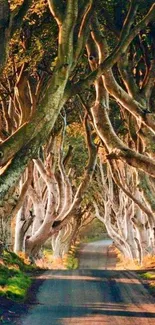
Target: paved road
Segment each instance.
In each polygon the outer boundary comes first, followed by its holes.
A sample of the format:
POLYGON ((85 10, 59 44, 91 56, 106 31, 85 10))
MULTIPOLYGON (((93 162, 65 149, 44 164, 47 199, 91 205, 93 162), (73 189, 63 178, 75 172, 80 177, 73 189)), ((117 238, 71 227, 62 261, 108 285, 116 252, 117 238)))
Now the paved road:
MULTIPOLYGON (((135 273, 125 271, 105 270, 99 269, 99 263, 97 266, 98 269, 91 269, 93 262, 89 263, 87 257, 86 269, 81 269, 73 271, 46 271, 41 277, 45 280, 39 288, 36 301, 30 308, 27 315, 23 316, 20 324, 25 325, 92 325, 155 325, 155 300, 149 295, 147 291, 139 281, 135 273)), ((89 249, 93 251, 94 247, 86 246, 85 249, 86 255, 92 259, 89 249)), ((84 247, 82 247, 83 253, 82 260, 84 256, 84 247)), ((109 267, 106 260, 105 268, 109 267)), ((96 247, 101 246, 96 243, 96 247)), ((107 252, 107 247, 105 251, 107 252)))
POLYGON ((22 319, 22 325, 76 325, 149 325, 155 325, 155 307, 153 299, 151 299, 146 290, 137 279, 134 274, 125 271, 85 270, 77 270, 73 271, 48 271, 44 274, 45 280, 41 286, 37 295, 37 303, 31 306, 27 316, 22 319))
POLYGON ((115 269, 116 261, 116 256, 114 252, 113 251, 112 242, 111 238, 106 240, 102 240, 91 243, 81 245, 81 248, 79 253, 80 259, 79 268, 82 269, 98 269, 102 270, 109 269, 115 269))

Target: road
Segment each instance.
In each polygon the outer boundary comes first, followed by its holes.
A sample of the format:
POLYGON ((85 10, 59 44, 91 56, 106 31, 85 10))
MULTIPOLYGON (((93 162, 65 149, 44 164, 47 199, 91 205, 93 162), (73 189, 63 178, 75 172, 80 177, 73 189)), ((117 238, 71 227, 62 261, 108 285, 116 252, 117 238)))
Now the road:
POLYGON ((98 269, 102 270, 111 269, 115 269, 116 261, 116 256, 111 246, 112 244, 112 240, 110 239, 106 239, 108 240, 102 240, 91 243, 81 245, 81 248, 79 254, 80 259, 79 268, 82 269, 98 269))
POLYGON ((98 260, 96 256, 100 257, 102 249, 110 261, 110 251, 105 242, 106 249, 100 242, 93 245, 82 246, 82 257, 80 265, 80 269, 72 271, 68 270, 50 270, 39 276, 39 280, 44 280, 40 286, 35 300, 29 307, 27 314, 23 314, 19 321, 11 324, 34 325, 105 325, 155 325, 155 299, 149 295, 147 291, 138 279, 135 273, 124 271, 117 271, 111 269, 114 259, 114 255, 109 265, 105 256, 104 257, 105 264, 104 265, 105 269, 97 263, 96 269, 92 269, 94 262, 88 262, 88 258, 98 260), (86 269, 82 269, 84 265, 84 256, 88 257, 85 259, 86 269), (95 254, 96 249, 100 252, 95 254), (94 252, 91 257, 90 251, 94 252))

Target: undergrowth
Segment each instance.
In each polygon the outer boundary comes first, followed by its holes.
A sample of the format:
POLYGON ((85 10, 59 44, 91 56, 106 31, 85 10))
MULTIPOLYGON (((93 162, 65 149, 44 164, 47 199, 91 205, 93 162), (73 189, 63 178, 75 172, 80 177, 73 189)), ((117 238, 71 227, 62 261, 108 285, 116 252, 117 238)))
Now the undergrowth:
POLYGON ((57 257, 56 259, 53 255, 53 251, 50 249, 45 248, 43 252, 43 257, 40 259, 36 261, 36 265, 40 268, 45 269, 77 269, 78 267, 78 258, 76 257, 76 253, 78 249, 79 245, 79 244, 78 240, 75 244, 76 245, 72 245, 69 251, 63 258, 61 257, 57 257))
POLYGON ((146 269, 155 269, 155 256, 150 254, 149 254, 145 256, 143 260, 143 268, 146 269))
POLYGON ((140 268, 140 266, 137 260, 135 259, 131 259, 124 257, 124 256, 116 247, 115 250, 117 257, 118 261, 116 265, 116 269, 134 270, 139 270, 140 268))
POLYGON ((137 270, 154 269, 155 269, 155 256, 150 255, 152 254, 147 254, 143 259, 142 264, 139 263, 138 260, 134 259, 130 259, 125 257, 124 256, 116 247, 115 250, 115 251, 117 255, 118 261, 117 266, 116 264, 116 269, 120 269, 137 270))
POLYGON ((36 260, 35 262, 37 266, 38 267, 42 269, 52 269, 53 257, 53 253, 52 249, 44 248, 42 258, 36 260))
POLYGON ((140 274, 140 277, 144 280, 148 287, 149 292, 154 296, 155 296, 155 273, 154 271, 152 272, 147 272, 140 274))
POLYGON ((4 250, 1 256, 0 257, 0 295, 13 300, 16 301, 23 301, 26 296, 27 291, 31 283, 29 276, 25 273, 34 270, 34 266, 30 265, 28 260, 19 256, 14 253, 7 250, 4 250))
POLYGON ((77 256, 76 258, 76 253, 78 249, 78 245, 76 244, 74 245, 72 245, 69 252, 67 252, 69 253, 65 255, 63 259, 63 263, 67 270, 68 269, 77 269, 79 265, 78 260, 77 256))

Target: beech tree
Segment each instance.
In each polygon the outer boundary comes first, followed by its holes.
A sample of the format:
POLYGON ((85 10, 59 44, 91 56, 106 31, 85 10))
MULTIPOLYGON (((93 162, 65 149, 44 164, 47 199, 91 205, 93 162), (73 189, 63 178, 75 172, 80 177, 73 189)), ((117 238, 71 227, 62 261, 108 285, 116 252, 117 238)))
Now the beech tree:
MULTIPOLYGON (((26 175, 20 180, 21 193, 24 193, 25 183, 26 185, 26 191, 23 197, 24 201, 19 200, 13 213, 18 211, 16 219, 15 244, 15 251, 19 252, 24 250, 29 256, 37 258, 41 247, 47 239, 52 238, 53 258, 63 257, 69 251, 72 241, 74 240, 83 216, 87 212, 85 206, 83 209, 81 204, 92 177, 96 162, 97 149, 93 142, 90 127, 87 114, 84 118, 84 126, 86 134, 86 139, 87 149, 82 149, 88 152, 88 163, 85 167, 81 166, 80 176, 74 169, 74 161, 70 162, 76 154, 76 149, 69 145, 66 155, 64 157, 64 146, 66 123, 66 119, 63 115, 64 124, 62 132, 48 143, 44 150, 42 158, 34 159, 28 170, 26 175), (65 217, 69 220, 59 232, 53 233, 52 224, 60 225, 65 217), (68 166, 69 161, 71 166, 68 166), (72 153, 73 148, 74 152, 72 153)), ((87 159, 87 154, 85 158, 87 159)))
MULTIPOLYGON (((87 88, 98 78, 104 73, 104 80, 108 80, 106 86, 110 95, 114 97, 125 111, 130 113, 133 119, 140 119, 143 127, 153 134, 154 130, 154 122, 153 114, 148 106, 148 98, 151 97, 153 85, 152 76, 154 70, 152 65, 154 61, 152 58, 153 44, 153 29, 152 22, 154 18, 154 3, 145 16, 142 11, 141 17, 136 19, 136 14, 140 5, 138 1, 132 1, 122 28, 118 41, 114 39, 115 49, 109 54, 102 36, 102 42, 100 42, 98 49, 100 57, 95 70, 83 79, 78 81, 74 78, 75 68, 79 63, 88 39, 90 27, 90 18, 95 9, 93 5, 92 1, 86 1, 79 4, 78 1, 70 1, 58 5, 55 1, 48 1, 50 11, 57 23, 59 40, 57 48, 57 58, 53 72, 42 100, 37 100, 37 109, 28 122, 19 127, 12 135, 1 144, 1 158, 0 163, 2 167, 12 160, 1 180, 1 197, 4 205, 4 199, 7 192, 16 182, 30 159, 35 156, 39 145, 46 140, 63 105, 69 97, 87 88), (151 43, 141 41, 142 44, 140 56, 143 64, 143 70, 138 67, 139 57, 132 55, 134 49, 136 49, 137 43, 143 30, 145 38, 151 37, 151 43), (118 83, 112 74, 110 69, 119 62, 123 62, 123 68, 119 68, 122 81, 126 88, 118 83), (143 83, 143 96, 138 96, 142 91, 142 81, 135 80, 137 69, 141 75, 141 79, 145 77, 145 88, 143 83), (148 45, 150 48, 147 63, 146 61, 146 53, 148 45), (132 64, 130 78, 128 78, 127 70, 132 64), (134 86, 134 91, 130 91, 129 82, 134 86), (130 60, 129 64, 124 60, 121 56, 125 56, 126 60, 130 60), (146 49, 143 48, 146 43, 146 49), (132 26, 136 22, 135 27, 132 26), (120 71, 124 71, 123 75, 120 71), (111 78, 107 77, 111 74, 111 78)), ((119 141, 115 141, 110 147, 110 151, 117 151, 111 154, 119 158, 124 159, 135 167, 140 168, 154 176, 154 162, 150 157, 146 157, 140 153, 133 151, 125 146, 119 141)), ((95 27, 92 34, 94 39, 99 36, 101 28, 95 27)), ((8 8, 9 15, 23 7, 19 6, 10 13, 8 8)), ((91 24, 95 26, 95 20, 91 24)), ((105 24, 106 16, 103 21, 105 24)), ((108 22, 105 27, 108 28, 108 22)), ((110 5, 113 6, 113 1, 110 5)))
POLYGON ((100 160, 99 169, 99 175, 97 174, 96 184, 93 185, 93 204, 97 218, 105 224, 108 234, 113 240, 115 244, 125 257, 138 260, 142 264, 144 257, 149 254, 154 254, 155 245, 154 228, 154 215, 147 203, 144 196, 137 183, 138 179, 134 169, 126 165, 125 166, 120 162, 118 162, 114 169, 113 163, 109 166, 105 166, 100 160), (97 187, 99 191, 95 191, 97 187), (102 181, 99 183, 99 178, 102 181))
MULTIPOLYGON (((155 3, 151 0, 146 3, 134 0, 125 3, 121 1, 91 0, 80 1, 76 0, 59 1, 51 0, 45 1, 41 0, 36 4, 32 1, 22 1, 18 3, 13 1, 0 1, 0 11, 2 26, 2 34, 0 67, 1 75, 1 97, 0 164, 1 168, 0 191, 0 207, 1 219, 10 216, 17 205, 21 202, 19 217, 23 208, 21 197, 25 195, 17 187, 22 173, 27 169, 22 181, 27 183, 30 179, 31 161, 35 160, 35 168, 46 177, 38 157, 40 150, 48 141, 56 121, 64 106, 74 110, 78 103, 80 109, 85 108, 89 116, 89 120, 104 147, 107 165, 113 165, 112 174, 113 179, 122 190, 122 182, 116 174, 119 163, 126 164, 135 169, 138 184, 147 205, 146 212, 138 197, 136 204, 146 215, 152 231, 154 227, 154 209, 153 198, 155 171, 154 152, 154 134, 155 130, 154 113, 154 106, 155 28, 154 24, 155 12, 155 3)), ((51 234, 58 230, 63 232, 62 227, 66 227, 73 217, 72 208, 69 214, 64 212, 63 217, 58 224, 53 222, 50 227, 51 234)), ((89 164, 84 178, 89 181, 92 169, 89 164)), ((131 199, 134 203, 134 195, 125 189, 126 194, 129 198, 129 211, 131 199)), ((46 184, 49 190, 52 180, 46 178, 46 184)), ((139 212, 137 212, 137 220, 143 222, 139 212)), ((96 152, 92 156, 94 165, 96 152)), ((27 238, 27 246, 29 242, 33 239, 27 238)))

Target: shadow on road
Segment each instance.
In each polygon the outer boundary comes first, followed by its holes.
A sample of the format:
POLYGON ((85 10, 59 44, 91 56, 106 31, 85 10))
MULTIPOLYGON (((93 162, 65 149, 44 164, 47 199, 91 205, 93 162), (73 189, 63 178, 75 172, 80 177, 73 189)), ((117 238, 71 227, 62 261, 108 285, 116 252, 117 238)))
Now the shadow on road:
MULTIPOLYGON (((29 299, 26 304, 22 305, 17 304, 12 307, 9 307, 10 312, 8 322, 4 324, 42 325, 43 323, 47 325, 85 324, 83 320, 89 320, 90 324, 103 324, 103 319, 103 317, 114 318, 114 317, 127 318, 130 325, 130 318, 132 323, 132 319, 136 317, 137 321, 136 323, 134 319, 134 324, 138 325, 138 318, 140 321, 144 320, 144 324, 154 324, 145 322, 146 319, 150 320, 155 318, 155 309, 151 308, 146 308, 147 305, 150 306, 150 300, 148 299, 143 291, 144 288, 138 280, 135 272, 122 271, 96 270, 78 270, 70 271, 60 270, 48 271, 37 277, 29 295, 29 299), (98 317, 96 318, 97 323, 93 323, 93 317, 98 317), (76 322, 70 323, 69 319, 74 320, 76 322)), ((109 324, 108 322, 104 324, 109 324)))
MULTIPOLYGON (((124 310, 124 306, 113 305, 109 305, 103 304, 98 306, 91 304, 86 306, 81 306, 73 307, 72 305, 62 306, 64 305, 59 305, 59 311, 57 305, 50 307, 44 307, 40 308, 40 313, 44 313, 47 317, 48 318, 52 316, 52 312, 54 317, 53 317, 55 320, 55 311, 56 309, 58 313, 58 317, 57 319, 67 318, 69 317, 68 310, 72 311, 71 312, 72 317, 82 317, 95 314, 96 315, 119 316, 139 318, 155 318, 155 313, 148 312, 126 311, 124 310)), ((54 323, 54 325, 58 324, 54 323)))

